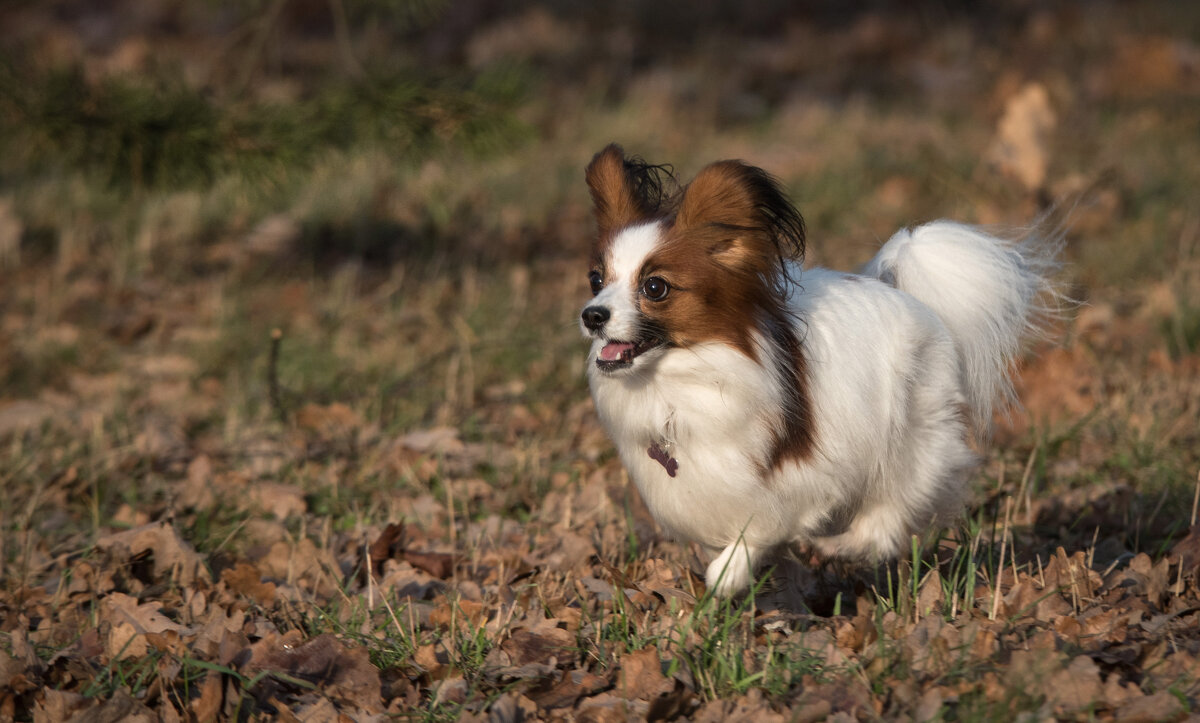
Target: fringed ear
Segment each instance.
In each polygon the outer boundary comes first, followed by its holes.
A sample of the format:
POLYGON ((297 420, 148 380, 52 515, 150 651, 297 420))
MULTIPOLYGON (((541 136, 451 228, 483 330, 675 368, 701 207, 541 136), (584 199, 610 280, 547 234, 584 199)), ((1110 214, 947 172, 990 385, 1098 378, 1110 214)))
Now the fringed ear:
POLYGON ((630 181, 625 170, 625 161, 623 149, 619 145, 611 144, 595 155, 586 170, 586 181, 591 193, 596 217, 602 237, 621 227, 629 224, 641 217, 642 213, 638 206, 630 181))
POLYGON ((705 167, 684 191, 675 222, 676 227, 700 240, 716 261, 729 268, 757 273, 769 280, 782 280, 787 274, 783 261, 790 258, 799 261, 803 260, 805 237, 804 223, 800 214, 783 193, 777 181, 763 170, 738 161, 720 161, 705 167))
POLYGON ((626 158, 623 149, 618 144, 610 144, 596 155, 586 169, 586 181, 591 193, 601 237, 605 237, 625 226, 660 215, 669 203, 674 181, 670 167, 649 164, 638 158, 626 158))

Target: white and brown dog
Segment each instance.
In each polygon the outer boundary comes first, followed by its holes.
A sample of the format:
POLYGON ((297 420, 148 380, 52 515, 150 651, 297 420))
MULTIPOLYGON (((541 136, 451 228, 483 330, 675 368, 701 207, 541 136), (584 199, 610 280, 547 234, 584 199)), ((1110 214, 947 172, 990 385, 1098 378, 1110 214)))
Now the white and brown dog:
POLYGON ((1054 265, 1054 244, 1008 243, 966 225, 941 221, 896 233, 858 274, 801 268, 805 229, 800 215, 765 171, 734 160, 712 163, 678 193, 663 189, 659 168, 627 157, 612 144, 595 156, 586 173, 598 223, 589 276, 594 297, 581 312, 581 327, 592 343, 587 365, 590 388, 601 420, 655 518, 668 532, 714 551, 706 582, 721 596, 747 588, 760 562, 787 546, 813 547, 830 557, 877 560, 896 556, 919 531, 957 514, 976 457, 968 443, 969 427, 985 436, 996 404, 1012 400, 1009 369, 1024 337, 1035 330, 1054 265))

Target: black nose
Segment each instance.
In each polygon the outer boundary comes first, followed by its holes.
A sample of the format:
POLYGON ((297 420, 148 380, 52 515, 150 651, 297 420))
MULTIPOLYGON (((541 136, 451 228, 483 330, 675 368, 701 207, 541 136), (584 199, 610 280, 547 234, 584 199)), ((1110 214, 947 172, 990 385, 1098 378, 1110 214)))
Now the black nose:
POLYGON ((584 326, 591 331, 598 331, 609 319, 611 315, 608 307, 598 306, 588 306, 582 312, 582 318, 584 326))

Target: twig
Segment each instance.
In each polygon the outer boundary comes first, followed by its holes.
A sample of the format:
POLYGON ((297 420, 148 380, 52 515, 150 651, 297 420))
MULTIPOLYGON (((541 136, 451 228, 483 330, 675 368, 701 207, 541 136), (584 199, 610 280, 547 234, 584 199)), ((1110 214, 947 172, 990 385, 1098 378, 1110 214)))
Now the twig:
POLYGON ((448 531, 451 548, 457 553, 454 499, 452 482, 447 478, 444 483, 446 493, 448 513, 448 531))
POLYGON ((1031 451, 1029 457, 1025 466, 1017 495, 1018 505, 1025 500, 1026 508, 1026 523, 1032 525, 1031 492, 1027 492, 1028 483, 1030 479, 1032 468, 1037 456, 1038 447, 1036 444, 1031 451))
POLYGON ((288 0, 275 0, 258 19, 257 24, 251 39, 250 46, 242 62, 243 72, 236 82, 235 87, 235 94, 240 96, 248 87, 260 60, 271 32, 275 27, 278 18, 288 0))
POLYGON ((1005 515, 1001 541, 999 564, 997 568, 997 574, 994 582, 992 606, 989 615, 989 620, 995 621, 997 615, 1001 593, 1001 586, 1006 554, 1006 545, 1009 532, 1011 505, 1012 500, 1011 496, 1006 499, 1005 515))
POLYGON ((344 71, 352 78, 361 78, 364 73, 363 69, 354 54, 349 29, 349 25, 345 8, 341 0, 329 0, 329 5, 334 24, 336 42, 341 58, 344 71))
POLYGON ((271 342, 268 366, 268 388, 271 405, 280 423, 287 424, 287 415, 283 402, 278 377, 278 365, 282 338, 283 334, 281 329, 275 327, 271 332, 271 342))
POLYGON ((373 572, 372 560, 369 543, 364 540, 365 561, 367 576, 367 591, 368 611, 373 613, 374 605, 373 572))
POLYGON ((1196 484, 1190 520, 1190 526, 1195 526, 1196 524, 1198 507, 1200 507, 1200 470, 1198 470, 1197 475, 1196 484))

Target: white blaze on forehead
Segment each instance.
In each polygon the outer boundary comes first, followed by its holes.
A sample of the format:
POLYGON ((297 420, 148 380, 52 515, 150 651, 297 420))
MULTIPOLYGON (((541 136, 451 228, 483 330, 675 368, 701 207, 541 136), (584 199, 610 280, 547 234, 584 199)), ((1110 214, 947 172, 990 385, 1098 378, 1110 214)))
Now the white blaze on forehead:
POLYGON ((661 222, 652 222, 629 227, 617 234, 609 248, 606 273, 608 277, 605 281, 633 281, 646 258, 657 245, 661 237, 661 222))
POLYGON ((608 249, 605 261, 603 290, 592 300, 592 304, 608 307, 611 317, 604 330, 604 336, 610 339, 631 340, 636 333, 638 324, 637 291, 638 274, 646 258, 657 246, 661 238, 661 222, 652 222, 625 228, 616 235, 608 249))

